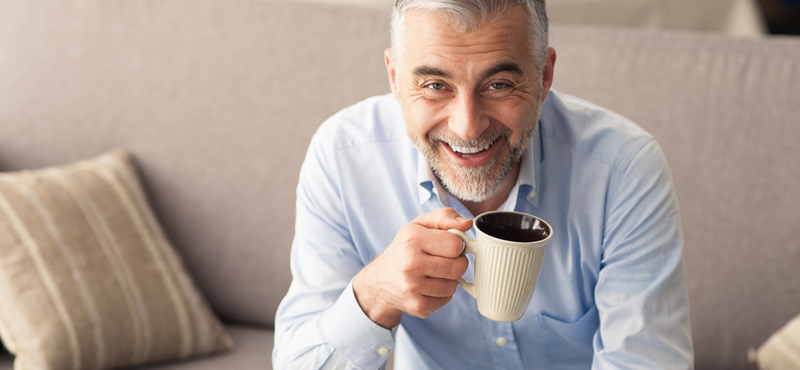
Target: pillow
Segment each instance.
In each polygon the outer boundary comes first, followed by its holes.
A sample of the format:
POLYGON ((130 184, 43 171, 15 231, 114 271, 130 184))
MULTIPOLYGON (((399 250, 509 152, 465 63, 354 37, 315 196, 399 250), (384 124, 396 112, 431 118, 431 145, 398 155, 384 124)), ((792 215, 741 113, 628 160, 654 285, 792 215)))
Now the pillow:
POLYGON ((0 337, 11 353, 15 354, 15 369, 110 369, 178 359, 228 350, 234 344, 195 286, 171 244, 167 241, 148 204, 133 165, 125 152, 116 150, 93 159, 59 167, 0 174, 0 337))
POLYGON ((772 335, 769 339, 756 350, 751 349, 749 356, 750 361, 757 369, 764 370, 800 370, 800 316, 797 316, 772 335))

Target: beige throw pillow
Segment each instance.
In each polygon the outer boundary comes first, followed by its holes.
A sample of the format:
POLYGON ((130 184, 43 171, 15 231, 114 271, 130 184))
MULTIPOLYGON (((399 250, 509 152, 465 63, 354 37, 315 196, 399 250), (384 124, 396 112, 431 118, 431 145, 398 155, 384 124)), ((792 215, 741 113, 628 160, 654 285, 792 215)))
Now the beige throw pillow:
POLYGON ((749 357, 751 363, 761 370, 800 370, 800 316, 797 316, 771 336, 758 350, 750 350, 749 357))
POLYGON ((0 338, 15 356, 15 370, 110 369, 191 357, 231 349, 233 342, 194 285, 171 244, 167 241, 148 204, 132 163, 125 152, 117 150, 93 159, 61 167, 0 174, 0 338))

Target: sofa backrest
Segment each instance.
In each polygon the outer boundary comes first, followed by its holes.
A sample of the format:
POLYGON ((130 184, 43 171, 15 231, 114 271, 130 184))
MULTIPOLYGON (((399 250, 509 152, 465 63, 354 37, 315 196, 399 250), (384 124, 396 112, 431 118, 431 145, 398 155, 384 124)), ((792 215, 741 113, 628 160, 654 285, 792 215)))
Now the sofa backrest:
POLYGON ((290 284, 288 257, 293 234, 295 193, 299 169, 312 134, 323 120, 340 109, 372 95, 389 93, 382 52, 389 44, 384 15, 365 9, 317 5, 271 3, 257 0, 148 0, 126 1, 75 0, 5 1, 0 16, 0 171, 5 171, 69 163, 119 146, 132 153, 156 213, 199 286, 218 314, 227 321, 272 325, 277 306, 290 284))
MULTIPOLYGON (((288 254, 293 232, 294 194, 298 171, 311 135, 326 117, 361 98, 389 92, 382 52, 388 45, 388 14, 376 9, 278 3, 255 0, 144 0, 117 2, 93 0, 8 0, 0 14, 0 171, 69 163, 119 146, 134 154, 156 214, 202 290, 222 319, 271 326, 276 307, 289 285, 288 254)), ((624 114, 657 136, 669 160, 678 193, 684 229, 697 369, 746 369, 746 348, 758 345, 800 310, 800 247, 796 241, 800 235, 800 197, 794 191, 800 175, 800 43, 790 39, 738 40, 709 35, 566 27, 553 27, 551 40, 558 53, 554 89, 584 98, 624 114)))

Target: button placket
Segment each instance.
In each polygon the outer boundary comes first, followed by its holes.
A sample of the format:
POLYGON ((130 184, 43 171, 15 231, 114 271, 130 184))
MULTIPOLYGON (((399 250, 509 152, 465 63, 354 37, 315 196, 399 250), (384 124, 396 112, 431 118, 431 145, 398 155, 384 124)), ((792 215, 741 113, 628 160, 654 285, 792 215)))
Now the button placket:
POLYGON ((492 363, 496 369, 503 369, 510 370, 523 369, 523 364, 515 338, 512 323, 495 322, 484 317, 482 317, 483 324, 487 342, 489 345, 489 351, 492 357, 492 363))

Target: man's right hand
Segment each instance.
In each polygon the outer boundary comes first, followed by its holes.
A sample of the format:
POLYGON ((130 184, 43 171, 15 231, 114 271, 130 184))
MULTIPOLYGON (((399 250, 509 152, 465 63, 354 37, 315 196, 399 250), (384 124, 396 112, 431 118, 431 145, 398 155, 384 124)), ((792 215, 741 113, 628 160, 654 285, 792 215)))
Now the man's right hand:
POLYGON ((464 274, 468 266, 468 260, 462 253, 462 239, 446 230, 450 229, 469 230, 472 226, 472 220, 459 216, 457 212, 451 208, 444 208, 418 217, 403 227, 386 250, 361 270, 353 280, 353 289, 358 303, 370 319, 382 327, 389 329, 399 324, 403 312, 424 319, 450 301, 458 286, 457 279, 464 274))

